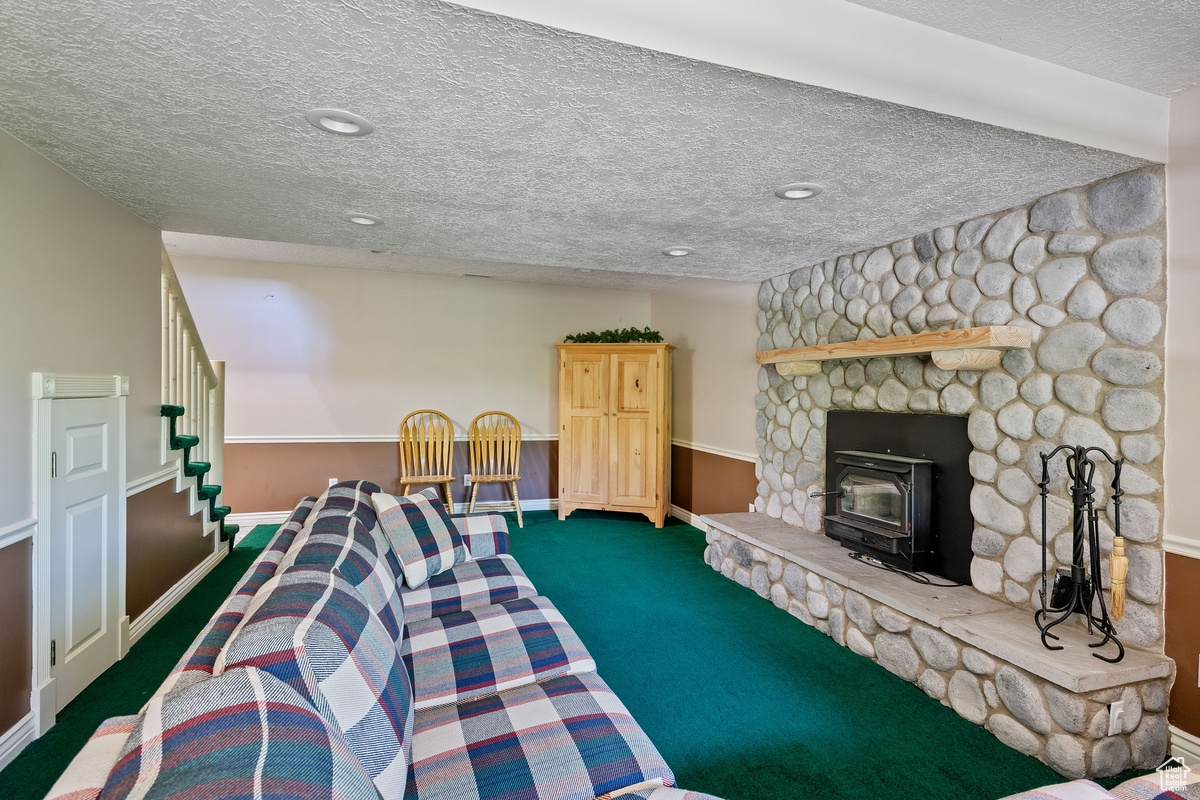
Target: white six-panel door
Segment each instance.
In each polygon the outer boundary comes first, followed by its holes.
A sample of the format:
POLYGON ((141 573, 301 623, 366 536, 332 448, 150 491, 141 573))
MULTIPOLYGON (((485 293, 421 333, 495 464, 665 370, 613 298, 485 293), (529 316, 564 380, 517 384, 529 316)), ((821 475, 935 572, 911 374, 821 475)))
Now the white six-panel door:
POLYGON ((125 496, 118 464, 120 415, 117 397, 53 400, 51 406, 51 465, 49 558, 50 562, 50 629, 53 655, 51 668, 57 712, 118 659, 120 643, 119 618, 119 507, 125 496))

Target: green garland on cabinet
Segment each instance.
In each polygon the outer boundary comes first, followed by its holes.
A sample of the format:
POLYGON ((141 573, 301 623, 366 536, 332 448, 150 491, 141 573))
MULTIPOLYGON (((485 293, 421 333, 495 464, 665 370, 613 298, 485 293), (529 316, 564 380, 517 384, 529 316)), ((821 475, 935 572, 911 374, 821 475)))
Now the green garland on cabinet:
POLYGON ((594 331, 582 332, 566 336, 564 342, 573 343, 658 343, 663 341, 661 334, 657 331, 653 331, 648 326, 644 329, 628 328, 616 330, 605 330, 598 333, 594 331))

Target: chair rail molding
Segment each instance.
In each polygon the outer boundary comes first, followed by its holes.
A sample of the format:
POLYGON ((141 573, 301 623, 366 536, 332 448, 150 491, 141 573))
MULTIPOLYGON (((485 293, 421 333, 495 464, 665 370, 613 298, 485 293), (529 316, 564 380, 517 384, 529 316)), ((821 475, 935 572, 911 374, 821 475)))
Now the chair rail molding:
MULTIPOLYGON (((282 434, 260 435, 227 435, 224 439, 225 444, 309 444, 332 443, 381 443, 398 444, 400 438, 396 432, 387 434, 318 434, 304 435, 282 434)), ((526 434, 522 436, 524 442, 535 441, 558 441, 557 434, 526 434)), ((454 442, 469 442, 466 433, 454 436, 454 442)))
POLYGON ((1163 535, 1163 548, 1167 552, 1190 557, 1200 559, 1200 539, 1170 534, 1163 535))
POLYGON ((1 549, 33 537, 35 533, 37 522, 37 518, 29 518, 0 528, 0 549, 1 549))
POLYGON ((736 451, 674 438, 673 437, 670 444, 696 451, 703 452, 745 462, 756 463, 758 459, 756 453, 736 451))

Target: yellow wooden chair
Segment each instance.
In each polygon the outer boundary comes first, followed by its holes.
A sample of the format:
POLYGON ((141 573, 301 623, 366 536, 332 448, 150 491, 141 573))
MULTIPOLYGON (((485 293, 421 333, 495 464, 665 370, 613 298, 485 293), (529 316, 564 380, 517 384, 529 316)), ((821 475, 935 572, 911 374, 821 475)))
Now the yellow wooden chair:
POLYGON ((498 411, 489 411, 479 415, 472 421, 468 430, 470 480, 472 484, 468 513, 474 511, 478 489, 481 483, 506 483, 510 487, 519 527, 524 527, 516 482, 521 479, 519 472, 520 462, 521 426, 512 415, 498 411))
POLYGON ((423 409, 413 412, 404 418, 399 427, 400 473, 401 494, 408 495, 411 485, 434 484, 442 487, 448 512, 453 513, 454 509, 451 485, 457 480, 452 474, 454 434, 453 423, 444 413, 430 409, 423 409))

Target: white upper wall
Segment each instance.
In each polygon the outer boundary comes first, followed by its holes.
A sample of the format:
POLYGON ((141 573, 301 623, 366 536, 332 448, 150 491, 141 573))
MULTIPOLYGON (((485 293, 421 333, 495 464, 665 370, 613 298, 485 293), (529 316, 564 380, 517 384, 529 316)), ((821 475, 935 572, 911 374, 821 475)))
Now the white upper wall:
POLYGON ((160 232, 5 133, 0 131, 0 380, 0 522, 0 529, 31 518, 33 505, 33 428, 32 372, 96 376, 119 374, 130 376, 130 395, 127 401, 127 479, 132 482, 160 471, 161 333, 160 232))
POLYGON ((1166 327, 1166 421, 1167 439, 1164 465, 1166 512, 1164 529, 1167 548, 1172 548, 1172 539, 1190 540, 1193 552, 1200 552, 1200 522, 1196 517, 1195 488, 1200 476, 1196 455, 1200 450, 1200 416, 1195 409, 1200 394, 1200 316, 1194 310, 1200 291, 1200 176, 1200 88, 1174 97, 1171 102, 1171 150, 1167 170, 1168 272, 1168 307, 1166 327))
POLYGON ((461 433, 477 413, 496 408, 516 415, 527 437, 557 436, 557 360, 554 345, 570 333, 650 324, 650 296, 645 293, 262 262, 179 256, 171 257, 210 357, 226 362, 226 441, 359 440, 394 439, 401 419, 414 409, 434 408, 449 414, 461 433))
POLYGON ((615 41, 1008 128, 1025 131, 1162 162, 1167 159, 1168 99, 842 0, 741 0, 572 0, 459 0, 458 4, 615 41))
POLYGON ((754 350, 759 333, 757 325, 757 295, 760 283, 688 279, 651 293, 651 327, 660 331, 666 341, 676 346, 674 357, 674 400, 673 439, 703 449, 755 461, 757 372, 754 350))

